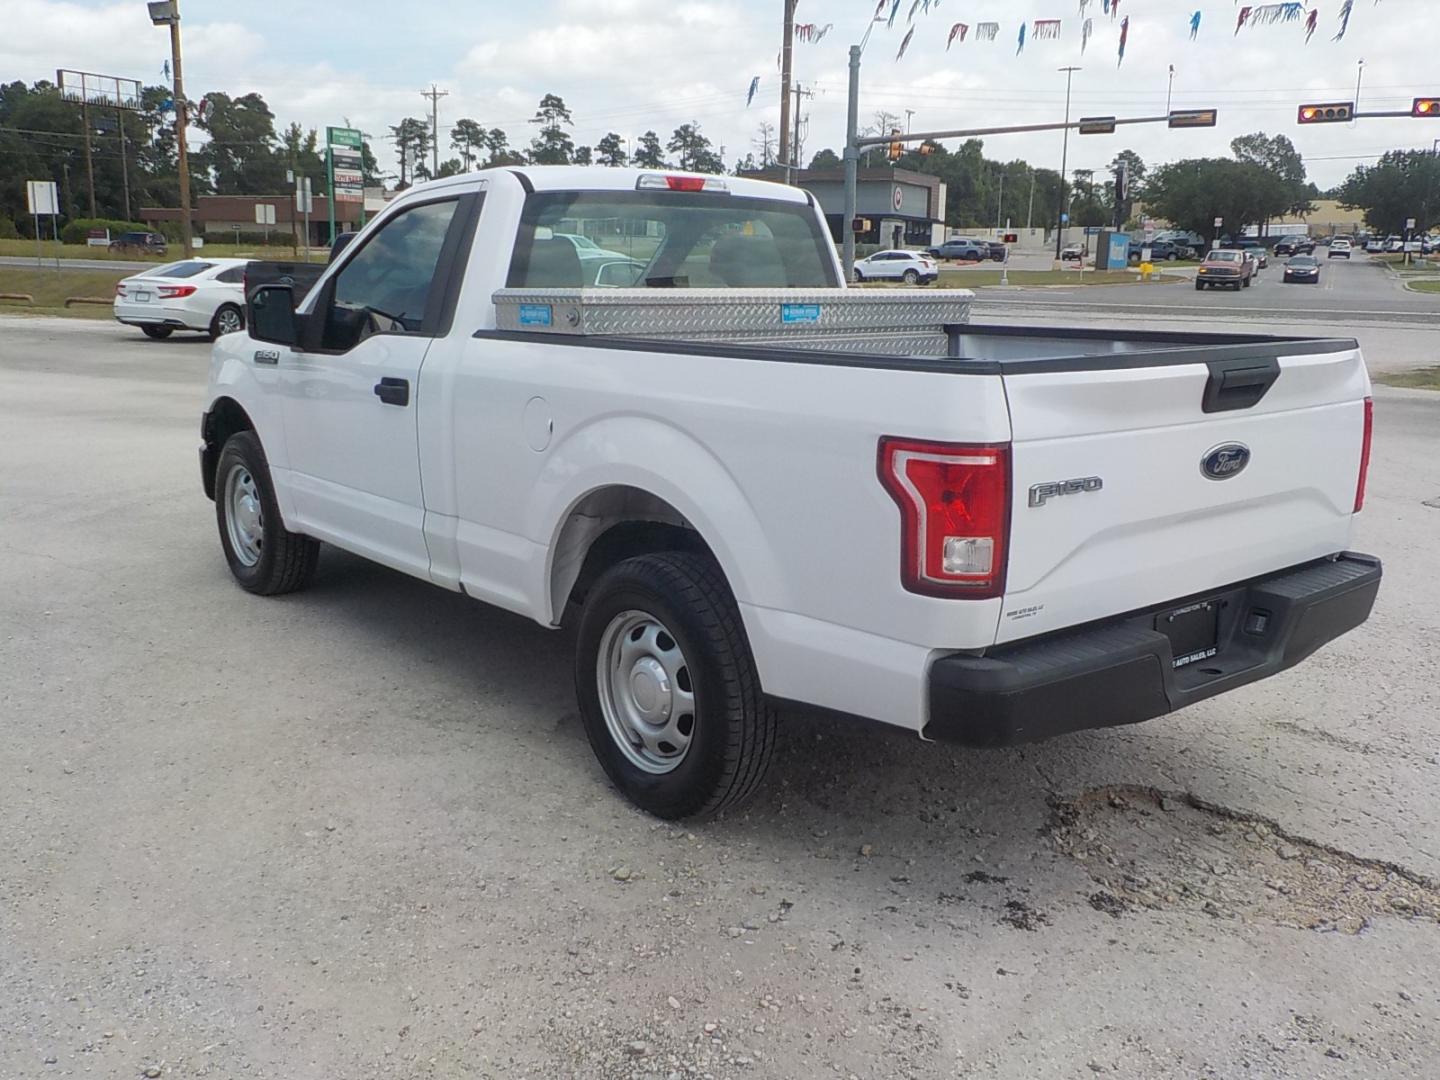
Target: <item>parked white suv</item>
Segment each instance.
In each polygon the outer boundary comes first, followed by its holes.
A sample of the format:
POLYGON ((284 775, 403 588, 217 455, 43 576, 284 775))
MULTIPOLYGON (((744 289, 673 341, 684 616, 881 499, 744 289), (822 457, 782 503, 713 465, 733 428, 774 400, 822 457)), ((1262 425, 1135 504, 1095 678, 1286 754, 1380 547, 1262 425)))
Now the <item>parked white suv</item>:
POLYGON ((418 184, 390 203, 331 264, 297 309, 289 286, 262 285, 251 294, 249 331, 216 342, 201 432, 200 464, 229 571, 245 591, 277 595, 306 585, 323 541, 550 626, 577 626, 574 676, 583 725, 604 770, 633 802, 664 818, 716 812, 756 789, 779 734, 778 709, 793 701, 971 745, 994 746, 1154 717, 1287 669, 1368 618, 1381 578, 1379 560, 1347 551, 1363 498, 1372 424, 1367 371, 1354 340, 969 324, 967 291, 846 288, 825 221, 804 191, 754 180, 614 168, 516 166, 418 184), (559 232, 582 233, 644 265, 633 288, 591 288, 576 249, 559 232))
POLYGON ((196 258, 168 264, 127 277, 116 285, 113 306, 114 317, 121 323, 138 327, 150 338, 166 338, 176 330, 191 330, 206 333, 214 338, 244 329, 245 269, 250 260, 234 258, 196 258))
POLYGON ((938 267, 933 259, 919 252, 897 249, 877 252, 857 262, 855 268, 856 281, 903 281, 908 284, 929 284, 938 279, 938 267))

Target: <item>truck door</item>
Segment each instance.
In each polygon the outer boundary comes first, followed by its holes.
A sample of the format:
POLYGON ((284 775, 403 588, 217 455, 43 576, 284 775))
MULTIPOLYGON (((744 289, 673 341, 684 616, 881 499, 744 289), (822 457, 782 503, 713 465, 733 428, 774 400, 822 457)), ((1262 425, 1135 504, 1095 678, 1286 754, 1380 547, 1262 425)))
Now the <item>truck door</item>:
POLYGON ((454 257, 474 213, 477 194, 444 194, 402 209, 344 253, 342 266, 325 281, 312 303, 301 347, 281 359, 282 398, 295 514, 300 530, 401 570, 427 575, 430 559, 423 533, 424 511, 418 458, 416 393, 420 368, 434 339, 443 335, 454 307, 454 257))

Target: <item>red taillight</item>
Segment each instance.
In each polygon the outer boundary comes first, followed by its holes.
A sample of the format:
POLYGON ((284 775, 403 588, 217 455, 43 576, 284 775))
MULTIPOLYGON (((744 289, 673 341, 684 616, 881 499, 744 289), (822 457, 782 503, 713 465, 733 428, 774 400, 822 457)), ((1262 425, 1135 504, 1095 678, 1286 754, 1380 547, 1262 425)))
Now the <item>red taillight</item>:
POLYGON ((1008 445, 963 445, 905 440, 887 436, 880 439, 878 461, 879 480, 900 508, 902 521, 901 572, 903 586, 911 592, 944 597, 989 598, 1003 594, 1006 568, 1010 497, 1010 449, 1008 445))
POLYGON ((1365 498, 1368 470, 1370 461, 1373 427, 1373 398, 1367 397, 1364 401, 1364 415, 1361 457, 1353 512, 1358 513, 1362 510, 1365 498))
POLYGON ((168 286, 159 286, 158 293, 159 297, 164 299, 188 297, 196 292, 197 287, 193 285, 186 285, 168 286))
POLYGON ((115 285, 115 297, 120 298, 124 298, 126 295, 126 287, 124 283, 120 282, 115 285))

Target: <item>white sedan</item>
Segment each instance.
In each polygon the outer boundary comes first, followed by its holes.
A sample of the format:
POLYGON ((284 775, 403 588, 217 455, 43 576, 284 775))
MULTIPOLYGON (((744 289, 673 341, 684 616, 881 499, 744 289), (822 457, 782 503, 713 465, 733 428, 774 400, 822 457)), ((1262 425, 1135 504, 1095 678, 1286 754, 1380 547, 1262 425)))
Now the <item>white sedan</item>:
POLYGON ((244 329, 244 274, 249 260, 233 258, 196 258, 169 264, 125 278, 116 285, 113 307, 114 317, 123 324, 137 326, 150 338, 167 338, 174 330, 191 330, 209 334, 213 338, 244 329))
POLYGON ((938 265, 933 259, 919 252, 898 249, 877 252, 855 263, 856 281, 901 280, 908 284, 927 284, 938 279, 938 265))

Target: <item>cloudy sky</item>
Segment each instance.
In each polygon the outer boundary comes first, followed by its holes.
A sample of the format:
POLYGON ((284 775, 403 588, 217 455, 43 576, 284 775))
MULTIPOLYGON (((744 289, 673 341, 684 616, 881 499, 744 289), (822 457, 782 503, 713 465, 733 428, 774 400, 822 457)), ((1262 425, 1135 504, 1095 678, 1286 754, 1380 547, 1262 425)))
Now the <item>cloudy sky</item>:
MULTIPOLYGON (((192 97, 209 90, 262 92, 280 121, 321 127, 346 121, 378 136, 405 115, 424 116, 430 107, 419 92, 433 82, 450 94, 441 101, 441 129, 461 115, 507 129, 516 144, 529 141, 528 120, 543 92, 560 93, 575 114, 575 141, 590 145, 611 129, 631 138, 652 127, 665 136, 681 122, 696 121, 730 161, 752 149, 759 124, 778 121, 778 53, 783 0, 410 0, 353 0, 332 4, 183 0, 186 85, 192 97), (745 107, 745 89, 757 74, 762 81, 754 105, 745 107)), ((1431 146, 1440 124, 1402 118, 1298 129, 1294 112, 1301 101, 1349 100, 1363 58, 1362 109, 1407 109, 1413 96, 1440 92, 1432 0, 1355 0, 1348 33, 1336 43, 1341 0, 1310 0, 1306 8, 1319 10, 1318 29, 1307 45, 1303 21, 1236 29, 1237 0, 1120 0, 1120 14, 1131 18, 1125 60, 1117 66, 1119 24, 1089 0, 1093 34, 1082 56, 1080 0, 934 0, 907 22, 912 0, 903 0, 894 28, 876 24, 865 57, 861 104, 862 125, 881 109, 910 117, 915 131, 1058 121, 1065 106, 1064 64, 1081 64, 1074 83, 1074 115, 1152 115, 1164 110, 1169 65, 1175 65, 1174 107, 1219 107, 1216 131, 1168 131, 1160 126, 1071 139, 1070 168, 1102 168, 1121 148, 1133 147, 1149 162, 1226 152, 1231 137, 1258 130, 1288 133, 1306 158, 1312 179, 1326 187, 1389 148, 1431 146), (1061 19, 1059 40, 1035 40, 1035 19, 1061 19), (971 26, 966 41, 946 50, 946 37, 956 21, 971 26), (996 41, 977 41, 975 26, 989 20, 1001 24, 996 41), (895 60, 901 39, 913 25, 914 37, 904 59, 895 60), (1023 53, 1015 49, 1022 18, 1030 24, 1023 53), (1194 10, 1203 14, 1194 42, 1188 25, 1194 10)), ((0 7, 0 80, 52 78, 58 66, 160 81, 169 43, 164 30, 150 26, 143 0, 4 0, 0 7)), ((809 123, 804 154, 843 144, 847 47, 864 33, 878 0, 800 0, 797 21, 834 26, 819 44, 796 45, 796 78, 816 95, 805 103, 809 123)), ((991 137, 986 153, 1058 168, 1060 134, 991 137)), ((393 150, 376 140, 382 167, 393 169, 393 150)))

